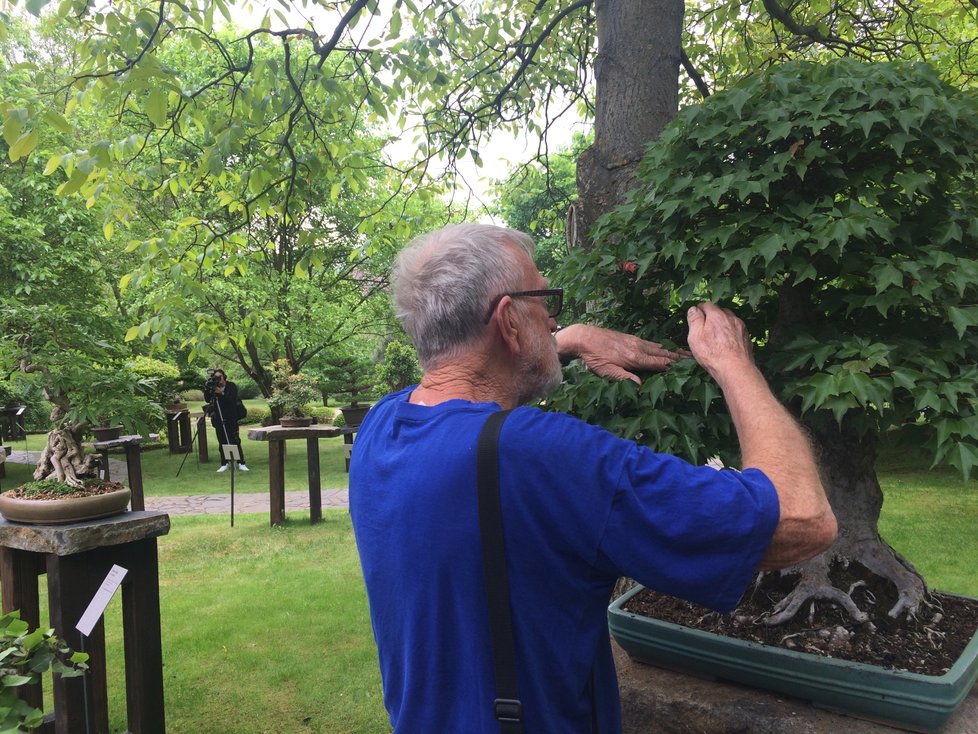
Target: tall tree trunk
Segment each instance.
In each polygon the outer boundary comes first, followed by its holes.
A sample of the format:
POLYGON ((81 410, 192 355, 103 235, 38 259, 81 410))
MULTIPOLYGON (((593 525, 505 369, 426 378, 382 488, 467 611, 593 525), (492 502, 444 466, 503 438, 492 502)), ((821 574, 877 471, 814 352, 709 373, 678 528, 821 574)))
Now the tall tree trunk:
POLYGON ((636 168, 648 143, 657 137, 678 110, 678 78, 684 5, 681 0, 595 0, 598 52, 595 67, 596 86, 595 141, 581 154, 577 166, 578 199, 568 211, 567 239, 569 246, 590 246, 589 231, 597 219, 622 201, 626 192, 633 187, 636 168))

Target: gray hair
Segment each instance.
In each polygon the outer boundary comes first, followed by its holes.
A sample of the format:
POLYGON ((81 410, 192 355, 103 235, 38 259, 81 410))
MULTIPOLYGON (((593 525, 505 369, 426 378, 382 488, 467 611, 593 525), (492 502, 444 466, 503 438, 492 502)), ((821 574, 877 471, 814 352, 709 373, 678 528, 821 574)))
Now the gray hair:
POLYGON ((393 298, 396 315, 413 341, 422 367, 427 370, 442 359, 455 356, 484 329, 484 319, 493 298, 501 293, 519 288, 524 272, 517 253, 521 249, 532 258, 535 244, 529 235, 510 229, 486 224, 458 224, 449 226, 414 239, 397 255, 392 275, 393 298))

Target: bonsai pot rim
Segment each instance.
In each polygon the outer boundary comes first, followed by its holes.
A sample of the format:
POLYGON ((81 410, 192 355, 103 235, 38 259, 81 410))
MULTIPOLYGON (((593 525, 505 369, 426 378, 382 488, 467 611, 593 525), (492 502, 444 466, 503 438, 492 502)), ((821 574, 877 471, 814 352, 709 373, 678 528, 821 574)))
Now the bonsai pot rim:
POLYGON ((92 426, 90 429, 93 435, 95 441, 99 442, 104 441, 108 441, 118 439, 122 434, 124 426, 120 424, 109 426, 92 426))
POLYGON ((312 416, 283 416, 280 420, 279 424, 283 427, 308 427, 312 425, 312 416))
POLYGON ((366 414, 372 406, 372 404, 358 404, 354 405, 339 406, 339 409, 344 417, 345 424, 347 428, 354 428, 359 426, 366 414))
MULTIPOLYGON (((862 718, 925 732, 936 732, 963 702, 978 678, 978 631, 972 638, 952 667, 942 676, 931 676, 807 653, 728 637, 625 611, 621 608, 645 587, 637 586, 614 601, 609 608, 609 627, 616 642, 636 661, 709 678, 720 678, 805 699, 818 706, 862 718)), ((942 592, 950 596, 975 600, 970 597, 942 592)))
POLYGON ((0 494, 0 513, 9 521, 27 524, 66 524, 102 518, 125 512, 131 499, 131 489, 123 488, 115 491, 83 497, 74 497, 59 499, 23 499, 0 494))

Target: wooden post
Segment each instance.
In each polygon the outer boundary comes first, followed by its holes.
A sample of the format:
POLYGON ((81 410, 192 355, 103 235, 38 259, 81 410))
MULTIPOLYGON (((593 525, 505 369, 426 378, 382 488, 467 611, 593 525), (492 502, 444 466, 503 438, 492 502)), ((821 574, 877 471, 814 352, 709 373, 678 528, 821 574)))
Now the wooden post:
POLYGON ((83 640, 80 632, 75 627, 111 566, 97 551, 61 556, 50 553, 47 557, 48 585, 51 627, 76 651, 83 650, 89 654, 89 669, 87 686, 83 677, 68 678, 53 676, 53 691, 56 703, 55 712, 55 731, 60 732, 89 732, 100 734, 108 732, 107 677, 106 673, 104 621, 100 619, 92 629, 92 634, 83 640))
POLYGON ((125 452, 130 489, 132 494, 131 503, 131 509, 135 511, 141 511, 145 510, 144 494, 141 469, 141 455, 139 443, 133 442, 125 445, 125 452))
POLYGON ((269 456, 270 522, 272 526, 280 524, 285 521, 285 495, 284 484, 285 440, 269 440, 269 456))
POLYGON ((128 729, 131 734, 165 734, 165 720, 162 671, 163 665, 160 631, 161 624, 158 573, 158 557, 156 538, 132 543, 128 549, 127 564, 131 569, 123 584, 122 591, 123 623, 127 701, 128 729))
POLYGON ((206 417, 203 413, 197 419, 198 453, 198 459, 200 463, 209 463, 207 433, 207 424, 206 417))
POLYGON ((314 524, 322 521, 322 508, 320 462, 317 436, 307 436, 307 459, 310 507, 310 523, 314 524))

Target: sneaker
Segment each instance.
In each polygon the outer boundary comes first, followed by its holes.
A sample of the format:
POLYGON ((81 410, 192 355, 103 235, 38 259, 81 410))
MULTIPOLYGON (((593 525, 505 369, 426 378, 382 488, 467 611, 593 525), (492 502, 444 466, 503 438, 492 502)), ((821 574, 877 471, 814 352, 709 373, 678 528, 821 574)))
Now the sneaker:
POLYGON ((217 471, 217 473, 219 473, 227 471, 229 465, 225 464, 220 466, 220 467, 217 471))
POLYGON ((250 471, 248 467, 243 463, 239 463, 237 468, 241 471, 250 471))

